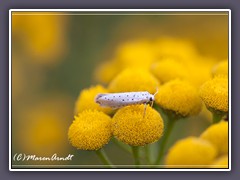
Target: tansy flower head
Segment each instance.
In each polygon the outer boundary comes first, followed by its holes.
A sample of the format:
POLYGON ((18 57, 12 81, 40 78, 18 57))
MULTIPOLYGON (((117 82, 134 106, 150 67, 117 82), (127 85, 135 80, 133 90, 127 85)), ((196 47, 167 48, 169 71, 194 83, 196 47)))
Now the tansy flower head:
POLYGON ((227 77, 228 73, 228 61, 226 60, 224 61, 222 61, 218 63, 218 64, 213 67, 212 72, 213 76, 220 75, 226 75, 227 77))
POLYGON ((200 137, 203 139, 207 140, 213 144, 217 148, 220 155, 229 153, 228 152, 228 122, 224 121, 222 121, 216 124, 212 125, 203 132, 200 137))
POLYGON ((138 67, 148 69, 155 58, 154 56, 152 44, 149 41, 145 40, 140 40, 136 41, 131 41, 123 43, 120 47, 119 46, 116 53, 116 57, 119 63, 124 67, 138 67))
POLYGON ((151 71, 159 80, 159 81, 164 83, 170 81, 170 80, 179 79, 186 79, 187 75, 188 77, 187 68, 180 62, 179 62, 172 58, 168 58, 159 61, 155 63, 151 66, 151 71))
POLYGON ((216 159, 211 165, 212 168, 228 168, 228 155, 223 155, 225 156, 222 156, 216 159))
POLYGON ((108 143, 111 137, 111 118, 102 112, 95 110, 87 110, 80 113, 79 112, 78 116, 75 116, 75 119, 71 125, 68 132, 68 137, 71 144, 78 149, 85 150, 97 150, 101 148, 106 144, 108 143))
POLYGON ((213 66, 216 62, 216 60, 212 58, 208 58, 199 56, 198 57, 188 63, 187 62, 187 66, 189 71, 188 81, 194 86, 198 88, 204 83, 208 80, 211 79, 212 75, 211 74, 211 70, 213 66))
POLYGON ((94 109, 105 112, 105 113, 109 114, 113 111, 111 110, 113 109, 109 108, 102 107, 94 101, 95 98, 98 93, 107 93, 108 91, 104 87, 100 85, 96 85, 88 89, 85 89, 81 91, 77 101, 76 100, 75 110, 75 114, 79 113, 87 109, 94 109))
POLYGON ((187 168, 189 167, 194 168, 205 167, 211 163, 213 163, 212 162, 216 156, 216 150, 214 146, 209 142, 199 138, 193 137, 188 137, 177 142, 171 147, 167 155, 166 160, 166 165, 171 168, 171 167, 178 168, 187 168))
POLYGON ((109 85, 109 90, 112 92, 122 92, 141 91, 147 91, 152 94, 155 93, 157 88, 159 84, 158 80, 149 72, 146 70, 135 68, 131 68, 129 69, 125 69, 112 80, 109 85))
POLYGON ((195 115, 199 113, 202 107, 201 99, 199 97, 197 92, 195 88, 193 87, 187 82, 179 80, 173 80, 165 84, 160 87, 155 99, 157 104, 159 105, 165 110, 173 112, 178 116, 184 117, 192 115, 195 115))
POLYGON ((212 109, 216 111, 227 112, 228 112, 228 80, 226 76, 217 76, 203 84, 200 89, 200 95, 206 106, 210 109, 212 109))
POLYGON ((156 141, 162 136, 163 130, 164 124, 163 126, 163 121, 159 113, 155 110, 148 106, 147 106, 145 115, 143 118, 144 112, 144 105, 134 105, 130 106, 127 106, 118 110, 116 114, 114 115, 113 120, 112 127, 114 136, 119 140, 127 144, 134 146, 143 146, 147 144, 152 143, 156 141))
POLYGON ((154 50, 155 52, 157 57, 171 57, 178 58, 182 61, 185 62, 192 61, 192 60, 197 54, 196 50, 192 43, 188 41, 182 39, 178 39, 169 37, 160 37, 155 43, 154 50))

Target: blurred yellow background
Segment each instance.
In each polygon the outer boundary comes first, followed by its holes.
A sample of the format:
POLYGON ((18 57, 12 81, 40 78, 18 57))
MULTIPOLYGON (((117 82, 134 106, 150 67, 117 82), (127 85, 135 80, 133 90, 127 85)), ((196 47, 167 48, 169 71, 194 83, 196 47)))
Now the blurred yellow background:
MULTIPOLYGON (((228 59, 228 16, 225 12, 208 13, 199 13, 195 12, 177 15, 177 12, 161 15, 79 15, 79 13, 55 12, 12 12, 12 153, 18 153, 35 154, 39 156, 48 156, 56 153, 62 156, 66 156, 69 154, 74 154, 74 160, 70 162, 50 162, 53 164, 61 163, 64 164, 101 164, 95 154, 88 151, 76 151, 69 143, 67 137, 67 131, 73 119, 75 101, 76 101, 80 91, 84 88, 88 87, 96 82, 95 72, 104 62, 109 61, 115 57, 118 52, 121 45, 128 41, 143 40, 154 41, 160 39, 164 39, 189 43, 190 50, 198 53, 201 58, 202 66, 211 66, 217 62, 228 59)), ((175 128, 176 135, 170 140, 169 146, 177 139, 191 135, 199 135, 209 124, 209 113, 203 113, 196 117, 190 118, 185 121, 178 122, 175 128)), ((111 143, 105 147, 114 163, 119 164, 132 164, 132 159, 128 154, 118 149, 115 145, 111 143)), ((178 47, 171 47, 170 50, 183 51, 180 42, 178 47)), ((33 162, 15 162, 14 160, 13 164, 33 164, 33 162)), ((46 165, 49 162, 39 162, 46 165)), ((162 49, 167 48, 163 46, 162 49)))

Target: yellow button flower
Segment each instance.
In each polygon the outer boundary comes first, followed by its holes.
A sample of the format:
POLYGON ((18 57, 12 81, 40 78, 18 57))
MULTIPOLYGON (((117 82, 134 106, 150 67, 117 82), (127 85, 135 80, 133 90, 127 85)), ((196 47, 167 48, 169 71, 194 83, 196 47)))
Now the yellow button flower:
POLYGON ((185 66, 180 62, 179 62, 172 58, 166 58, 168 59, 164 59, 153 64, 151 68, 151 72, 157 77, 159 81, 163 83, 167 82, 171 80, 178 79, 186 79, 186 78, 188 75, 186 66, 185 66))
POLYGON ((75 116, 75 119, 71 125, 68 132, 68 137, 71 144, 78 149, 85 150, 97 150, 101 148, 106 144, 108 143, 110 139, 112 134, 111 131, 111 118, 102 112, 95 110, 87 110, 83 112, 78 114, 78 116, 75 116))
POLYGON ((213 161, 216 156, 217 152, 214 146, 210 143, 209 142, 199 138, 193 137, 188 137, 177 142, 171 147, 166 157, 166 163, 167 167, 171 168, 199 168, 208 167, 209 164, 213 161))
POLYGON ((179 80, 173 80, 161 86, 155 98, 157 104, 161 106, 163 109, 174 112, 177 115, 184 117, 192 115, 195 115, 199 113, 202 107, 201 99, 199 97, 197 92, 195 88, 193 87, 187 82, 179 80))
POLYGON ((118 110, 116 114, 114 115, 113 120, 113 133, 116 138, 121 141, 127 144, 134 146, 143 146, 147 144, 152 143, 158 140, 162 135, 164 126, 163 121, 159 113, 155 110, 148 106, 147 107, 145 116, 143 118, 144 112, 144 105, 134 105, 130 106, 127 106, 118 110))
POLYGON ((224 61, 222 61, 218 63, 218 64, 213 67, 212 72, 213 76, 220 75, 226 75, 227 77, 228 73, 228 60, 224 61))
POLYGON ((28 59, 35 63, 39 64, 48 65, 52 65, 57 63, 62 60, 62 56, 66 54, 68 48, 66 39, 67 25, 66 27, 67 20, 67 16, 59 16, 55 13, 49 12, 14 12, 13 19, 13 33, 15 33, 20 37, 22 37, 18 39, 21 41, 19 46, 21 46, 24 51, 29 57, 28 59))
POLYGON ((85 89, 81 91, 79 96, 76 102, 75 107, 75 114, 79 113, 87 109, 94 109, 105 112, 105 113, 110 114, 114 111, 110 108, 102 107, 98 104, 94 100, 97 94, 100 93, 106 93, 108 92, 107 89, 100 85, 95 85, 97 86, 93 86, 87 89, 85 89))
POLYGON ((134 41, 129 41, 124 43, 119 46, 116 53, 116 57, 118 61, 124 68, 131 67, 138 67, 146 69, 148 69, 152 63, 155 59, 155 54, 153 53, 153 49, 152 45, 149 41, 145 40, 138 40, 134 41))
POLYGON ((217 76, 212 79, 206 82, 201 86, 200 91, 200 95, 202 99, 208 108, 215 109, 213 110, 224 112, 228 112, 228 80, 226 76, 217 76))
POLYGON ((225 156, 222 156, 217 159, 212 163, 210 167, 215 168, 228 168, 228 155, 223 155, 225 156))
POLYGON ((112 92, 122 92, 141 91, 147 91, 152 94, 156 92, 158 85, 159 87, 159 83, 158 81, 151 73, 146 70, 135 68, 129 68, 131 69, 126 69, 124 70, 110 82, 109 86, 109 90, 112 92))
POLYGON ((188 81, 194 86, 198 88, 202 85, 207 81, 212 78, 211 71, 211 70, 213 66, 216 62, 217 61, 213 58, 208 58, 200 56, 196 58, 188 63, 188 68, 189 72, 188 81))
POLYGON ((193 60, 197 54, 196 48, 193 46, 192 42, 182 39, 173 38, 169 37, 162 37, 158 39, 157 39, 155 43, 154 50, 156 54, 156 56, 161 58, 164 57, 171 57, 178 58, 182 61, 184 62, 188 62, 193 60))
POLYGON ((220 155, 229 153, 228 152, 228 122, 224 121, 222 121, 216 124, 212 125, 203 132, 200 137, 203 139, 207 140, 212 143, 212 144, 216 146, 220 155))

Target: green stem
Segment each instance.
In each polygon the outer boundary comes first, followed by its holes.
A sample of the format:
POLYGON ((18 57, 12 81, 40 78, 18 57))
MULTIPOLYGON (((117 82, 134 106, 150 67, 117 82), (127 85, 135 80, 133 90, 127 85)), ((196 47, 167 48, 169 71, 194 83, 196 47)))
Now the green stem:
POLYGON ((212 112, 212 123, 214 124, 219 122, 223 117, 223 115, 221 114, 216 113, 212 112))
POLYGON ((172 119, 169 118, 168 121, 166 129, 164 134, 162 138, 162 140, 160 144, 160 148, 159 153, 157 159, 155 163, 156 165, 160 163, 164 154, 166 147, 166 145, 170 136, 172 130, 174 126, 176 120, 172 119))
POLYGON ((139 147, 137 146, 132 146, 132 151, 135 162, 136 167, 138 168, 140 164, 139 151, 139 147))
POLYGON ((117 138, 113 138, 113 142, 118 146, 125 151, 129 153, 132 153, 131 149, 128 145, 124 144, 116 139, 117 138))
POLYGON ((112 164, 108 157, 107 156, 104 150, 102 149, 98 150, 97 149, 96 153, 99 158, 99 160, 100 158, 103 163, 104 164, 110 167, 111 168, 115 167, 113 166, 112 165, 112 164))
POLYGON ((145 156, 148 163, 149 164, 151 164, 151 160, 150 155, 151 152, 150 151, 151 148, 149 144, 145 146, 145 156))

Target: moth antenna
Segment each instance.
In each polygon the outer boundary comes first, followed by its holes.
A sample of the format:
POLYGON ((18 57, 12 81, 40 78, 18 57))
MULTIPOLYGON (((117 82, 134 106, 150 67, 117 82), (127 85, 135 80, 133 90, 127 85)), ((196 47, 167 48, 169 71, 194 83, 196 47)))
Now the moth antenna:
POLYGON ((157 90, 154 94, 153 96, 155 97, 155 96, 158 92, 158 88, 155 90, 157 90))

